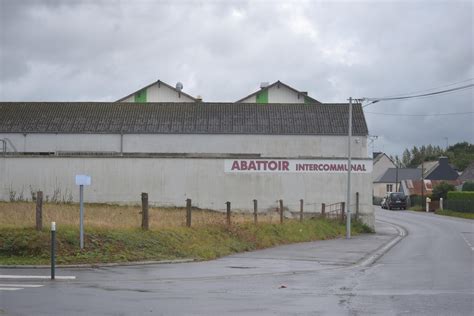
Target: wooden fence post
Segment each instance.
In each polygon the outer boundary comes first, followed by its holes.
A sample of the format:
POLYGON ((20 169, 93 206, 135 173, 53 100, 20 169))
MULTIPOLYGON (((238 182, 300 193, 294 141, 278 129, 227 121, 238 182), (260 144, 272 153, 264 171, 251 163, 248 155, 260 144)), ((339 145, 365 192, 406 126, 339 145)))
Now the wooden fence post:
POLYGON ((190 199, 186 199, 186 225, 187 227, 191 227, 191 216, 192 212, 191 210, 192 200, 190 199))
POLYGON ((359 216, 359 192, 356 192, 356 206, 355 219, 358 220, 359 216))
POLYGON ((283 200, 280 199, 279 201, 280 209, 280 223, 283 224, 283 200))
POLYGON ((304 204, 304 200, 302 199, 300 199, 300 221, 303 221, 304 204))
POLYGON ((321 208, 321 215, 324 219, 325 215, 325 210, 326 204, 324 203, 322 203, 321 208))
POLYGON ((41 231, 42 229, 42 207, 43 197, 43 193, 42 191, 38 191, 37 193, 36 200, 36 229, 37 231, 41 231))
POLYGON ((345 212, 345 202, 341 202, 341 222, 344 222, 345 212))
POLYGON ((144 230, 148 230, 149 228, 149 221, 148 202, 148 195, 147 193, 143 193, 141 194, 142 206, 142 229, 144 230))
POLYGON ((257 200, 255 199, 253 200, 254 206, 254 224, 257 224, 258 220, 258 209, 257 200))
POLYGON ((231 202, 227 201, 226 204, 226 217, 227 225, 230 226, 231 224, 231 202))

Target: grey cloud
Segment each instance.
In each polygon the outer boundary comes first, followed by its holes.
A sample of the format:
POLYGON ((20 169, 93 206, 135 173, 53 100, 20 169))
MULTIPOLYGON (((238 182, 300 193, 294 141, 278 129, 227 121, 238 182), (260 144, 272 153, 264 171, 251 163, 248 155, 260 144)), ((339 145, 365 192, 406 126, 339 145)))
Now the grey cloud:
MULTIPOLYGON (((346 102, 347 97, 384 96, 422 90, 474 77, 473 58, 473 2, 428 3, 424 2, 337 2, 231 1, 223 3, 215 1, 82 1, 1 1, 0 98, 4 100, 98 100, 113 101, 157 79, 173 84, 178 80, 184 83, 185 91, 194 95, 202 95, 206 101, 234 101, 256 90, 260 82, 281 80, 301 90, 306 90, 315 98, 324 102, 346 102)), ((401 154, 404 147, 432 142, 442 144, 444 138, 473 141, 472 115, 463 116, 415 118, 366 114, 370 133, 381 136, 375 143, 375 149, 401 154)), ((400 102, 381 102, 368 107, 366 111, 404 114, 473 111, 472 90, 440 97, 400 102)))

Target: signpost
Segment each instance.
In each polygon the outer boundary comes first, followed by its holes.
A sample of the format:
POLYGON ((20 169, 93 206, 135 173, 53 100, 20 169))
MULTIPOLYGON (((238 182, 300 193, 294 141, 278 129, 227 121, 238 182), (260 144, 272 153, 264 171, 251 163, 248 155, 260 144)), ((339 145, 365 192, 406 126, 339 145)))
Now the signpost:
POLYGON ((83 249, 84 247, 84 228, 83 221, 84 217, 83 200, 83 192, 84 186, 88 186, 91 185, 91 177, 87 175, 76 175, 76 185, 79 185, 80 189, 80 248, 83 249))

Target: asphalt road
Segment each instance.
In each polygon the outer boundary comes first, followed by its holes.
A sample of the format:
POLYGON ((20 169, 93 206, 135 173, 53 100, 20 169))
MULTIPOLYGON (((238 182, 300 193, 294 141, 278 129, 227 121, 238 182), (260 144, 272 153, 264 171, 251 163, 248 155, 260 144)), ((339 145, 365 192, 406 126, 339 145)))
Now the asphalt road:
MULTIPOLYGON (((242 315, 470 315, 474 314, 474 221, 406 211, 389 211, 376 209, 378 235, 358 236, 348 241, 343 239, 286 246, 232 256, 209 262, 73 270, 62 270, 57 274, 74 275, 78 278, 72 281, 41 281, 6 279, 0 281, 0 315, 242 315), (407 235, 372 265, 364 264, 368 255, 394 238, 398 231, 387 222, 403 227, 407 235), (18 290, 1 290, 14 287, 18 290)), ((45 270, 0 269, 0 274, 48 274, 45 270)))

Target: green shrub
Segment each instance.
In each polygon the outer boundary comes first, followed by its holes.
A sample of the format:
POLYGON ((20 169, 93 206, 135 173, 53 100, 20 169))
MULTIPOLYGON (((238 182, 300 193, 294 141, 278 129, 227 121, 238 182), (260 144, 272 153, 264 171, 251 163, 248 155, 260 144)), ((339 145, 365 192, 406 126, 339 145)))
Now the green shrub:
POLYGON ((455 186, 446 182, 443 181, 438 184, 439 185, 434 186, 432 193, 432 195, 433 199, 438 200, 441 198, 445 199, 447 198, 447 194, 449 191, 453 191, 455 190, 455 186))
POLYGON ((448 200, 474 200, 474 192, 472 191, 462 191, 464 192, 458 191, 450 191, 452 192, 448 192, 447 197, 448 200))
POLYGON ((474 191, 474 182, 472 181, 467 181, 469 182, 465 182, 462 187, 462 191, 474 191))

